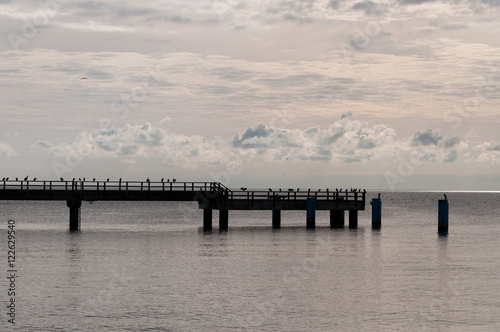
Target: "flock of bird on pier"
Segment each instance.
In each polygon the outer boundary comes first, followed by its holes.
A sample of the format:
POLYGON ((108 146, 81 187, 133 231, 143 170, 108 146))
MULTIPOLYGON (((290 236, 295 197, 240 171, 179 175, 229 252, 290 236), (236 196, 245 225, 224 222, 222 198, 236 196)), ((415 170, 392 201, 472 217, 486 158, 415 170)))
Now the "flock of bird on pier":
MULTIPOLYGON (((342 188, 338 189, 337 187, 335 190, 336 193, 346 192, 345 193, 349 192, 358 193, 362 193, 360 192, 366 193, 366 189, 360 190, 362 189, 355 188, 345 189, 344 192, 342 188)), ((286 191, 290 193, 293 192, 300 192, 300 188, 298 188, 295 190, 291 188, 290 188, 286 191)), ((270 188, 269 187, 268 191, 273 193, 277 191, 270 188)), ((242 191, 246 191, 247 189, 246 187, 242 187, 240 188, 242 191)), ((279 188, 278 192, 282 192, 284 191, 280 188, 279 188)), ((318 193, 321 192, 322 189, 318 189, 317 191, 318 193)), ((328 192, 331 190, 328 188, 327 187, 326 192, 328 192)), ((308 189, 307 192, 310 192, 311 190, 312 189, 308 189)))
MULTIPOLYGON (((82 182, 80 181, 86 182, 86 178, 85 177, 83 178, 78 178, 78 180, 77 181, 75 177, 71 180, 66 180, 69 181, 75 182, 78 181, 82 182)), ((17 177, 16 176, 15 181, 30 181, 29 179, 29 176, 27 176, 23 179, 25 180, 21 180, 17 177)), ((5 177, 1 180, 4 181, 9 181, 9 177, 5 177)), ((60 177, 60 181, 63 182, 65 181, 63 177, 60 177)), ((149 177, 144 181, 149 183, 150 181, 149 177)), ((37 179, 35 176, 31 181, 36 181, 37 179)), ((107 177, 106 182, 110 182, 110 178, 108 178, 107 177)), ((163 177, 162 179, 161 177, 161 183, 165 182, 163 177)), ((174 178, 172 180, 174 183, 178 180, 174 178)), ((93 178, 92 182, 96 182, 96 178, 93 178)), ((119 178, 118 182, 122 182, 122 178, 119 178)), ((166 183, 170 183, 170 179, 167 179, 166 183)), ((10 180, 13 181, 15 180, 10 180)))

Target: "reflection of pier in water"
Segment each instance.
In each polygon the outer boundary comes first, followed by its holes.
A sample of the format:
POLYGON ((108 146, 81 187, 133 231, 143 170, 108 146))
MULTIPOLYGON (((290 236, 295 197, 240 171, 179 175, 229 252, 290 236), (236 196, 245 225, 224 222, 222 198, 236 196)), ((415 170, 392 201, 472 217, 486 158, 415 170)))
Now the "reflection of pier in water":
POLYGON ((332 228, 344 227, 345 211, 349 211, 349 228, 357 228, 358 210, 365 210, 365 191, 351 190, 340 191, 327 189, 313 190, 290 190, 286 191, 276 190, 260 191, 243 188, 238 190, 230 189, 218 182, 176 182, 100 181, 21 181, 5 180, 0 183, 0 200, 65 200, 70 210, 69 226, 71 231, 76 231, 80 229, 80 209, 82 201, 198 201, 200 209, 203 209, 203 228, 208 231, 212 229, 212 210, 219 210, 219 230, 228 230, 229 210, 272 210, 272 228, 281 228, 281 210, 307 210, 307 228, 315 228, 315 210, 330 210, 330 224, 332 228))

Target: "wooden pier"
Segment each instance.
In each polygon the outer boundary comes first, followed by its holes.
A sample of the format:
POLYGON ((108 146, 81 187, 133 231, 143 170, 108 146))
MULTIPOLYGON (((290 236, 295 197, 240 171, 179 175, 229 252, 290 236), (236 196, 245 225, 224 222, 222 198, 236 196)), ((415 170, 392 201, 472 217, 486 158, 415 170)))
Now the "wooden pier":
POLYGON ((209 232, 212 228, 212 210, 219 210, 219 230, 227 230, 229 221, 229 210, 272 210, 272 228, 281 228, 281 210, 302 210, 307 211, 307 228, 315 228, 315 210, 330 210, 330 227, 335 228, 344 227, 345 210, 349 211, 349 228, 357 228, 358 210, 365 210, 365 191, 351 190, 340 191, 328 189, 312 190, 290 190, 284 191, 270 189, 266 191, 258 190, 247 190, 243 188, 238 190, 230 189, 218 182, 178 182, 102 181, 27 181, 5 180, 0 182, 0 200, 59 200, 66 201, 70 210, 69 227, 71 231, 79 231, 81 222, 80 209, 82 201, 197 201, 200 209, 203 209, 203 229, 209 232))

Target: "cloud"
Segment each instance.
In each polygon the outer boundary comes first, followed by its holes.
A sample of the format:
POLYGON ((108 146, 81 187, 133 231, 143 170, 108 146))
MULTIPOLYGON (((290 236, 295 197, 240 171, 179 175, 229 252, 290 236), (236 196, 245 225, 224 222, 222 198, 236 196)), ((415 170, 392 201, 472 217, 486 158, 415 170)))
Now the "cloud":
POLYGON ((423 131, 418 131, 413 134, 411 141, 411 145, 416 146, 424 146, 435 145, 433 146, 441 145, 446 148, 452 148, 458 144, 462 141, 459 137, 455 136, 447 136, 444 131, 445 130, 439 129, 427 129, 423 131))
POLYGON ((5 143, 1 141, 0 142, 0 157, 10 157, 18 155, 12 147, 5 143))
POLYGON ((44 149, 51 149, 53 147, 52 143, 45 141, 41 140, 37 140, 32 146, 33 148, 38 147, 44 149))
POLYGON ((371 126, 367 123, 352 119, 352 111, 342 115, 340 120, 323 130, 318 126, 308 128, 304 130, 276 128, 262 124, 254 128, 249 128, 242 134, 237 134, 233 140, 233 146, 237 148, 257 150, 258 154, 269 160, 275 160, 294 159, 300 161, 349 162, 359 162, 366 161, 371 158, 381 158, 391 153, 395 142, 395 131, 383 125, 371 126))
POLYGON ((162 119, 159 122, 160 125, 164 125, 169 123, 171 122, 171 118, 170 117, 166 117, 162 119))
POLYGON ((100 23, 91 20, 83 23, 66 23, 62 24, 62 27, 71 29, 87 31, 104 32, 123 32, 121 33, 128 32, 134 32, 137 30, 134 28, 117 26, 104 24, 100 23))
POLYGON ((387 7, 383 5, 378 4, 372 1, 366 0, 368 1, 358 2, 352 6, 352 10, 359 11, 363 11, 366 15, 375 16, 379 16, 387 12, 387 7))
POLYGON ((176 165, 187 168, 194 168, 201 165, 215 165, 227 162, 232 158, 227 149, 227 144, 223 144, 220 138, 215 138, 211 140, 199 135, 187 136, 188 135, 170 133, 149 123, 141 125, 127 125, 120 128, 104 128, 97 130, 81 132, 76 138, 66 143, 54 146, 51 154, 55 157, 61 157, 77 153, 83 157, 122 158, 122 163, 129 164, 135 163, 138 158, 160 158, 164 163, 176 165))
POLYGON ((417 131, 409 138, 407 150, 411 152, 416 160, 420 162, 437 162, 452 163, 457 161, 462 153, 463 153, 469 148, 467 141, 463 138, 449 135, 442 129, 424 129, 426 130, 417 131))
POLYGON ((500 143, 497 144, 489 142, 485 142, 478 145, 475 150, 479 153, 478 154, 477 161, 484 163, 493 164, 500 164, 500 143))
POLYGON ((489 146, 487 147, 487 151, 496 151, 500 152, 500 144, 496 144, 498 145, 489 146))

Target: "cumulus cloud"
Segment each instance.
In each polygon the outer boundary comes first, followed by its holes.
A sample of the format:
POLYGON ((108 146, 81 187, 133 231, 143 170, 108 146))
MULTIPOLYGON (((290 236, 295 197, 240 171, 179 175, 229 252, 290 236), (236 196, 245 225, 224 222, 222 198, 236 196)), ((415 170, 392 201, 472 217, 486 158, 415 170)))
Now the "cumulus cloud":
POLYGON ((232 141, 235 148, 250 149, 256 149, 260 155, 264 155, 273 160, 282 160, 286 157, 301 161, 348 162, 359 162, 366 161, 371 158, 380 158, 391 153, 394 147, 396 134, 394 130, 383 125, 371 126, 367 123, 351 119, 352 111, 341 116, 340 120, 323 130, 318 126, 308 128, 304 130, 276 128, 270 126, 260 125, 254 128, 249 128, 242 134, 237 134, 232 141))
POLYGON ((485 143, 480 144, 475 148, 478 153, 477 161, 485 163, 494 164, 500 164, 500 143, 498 144, 493 143, 489 142, 485 142, 485 143))
POLYGON ((52 150, 52 156, 64 156, 70 153, 76 153, 82 156, 118 158, 123 157, 122 163, 129 164, 135 163, 137 158, 161 158, 164 163, 177 165, 192 169, 202 164, 214 165, 229 161, 232 156, 225 154, 224 147, 220 138, 215 138, 211 140, 199 135, 188 136, 188 135, 170 133, 149 123, 141 125, 127 125, 121 128, 103 128, 98 130, 81 132, 76 138, 67 143, 54 146, 52 150))
POLYGON ((159 122, 160 125, 164 125, 169 123, 171 122, 171 118, 170 117, 166 117, 162 119, 159 122))
POLYGON ((443 129, 424 129, 426 130, 416 131, 409 139, 408 149, 414 154, 419 162, 440 162, 451 163, 456 162, 459 158, 461 153, 465 151, 468 147, 466 140, 457 136, 448 135, 443 129))
MULTIPOLYGON (((450 135, 442 129, 426 129, 418 131, 407 137, 398 138, 395 130, 383 124, 372 124, 356 119, 351 111, 344 114, 336 121, 327 127, 315 126, 303 129, 293 128, 283 128, 262 124, 244 130, 233 135, 232 139, 225 139, 221 137, 208 138, 200 135, 188 135, 171 132, 147 123, 140 125, 129 125, 119 128, 103 128, 98 130, 81 132, 76 138, 65 144, 52 145, 40 140, 37 145, 46 149, 50 148, 53 156, 66 156, 69 152, 77 153, 84 157, 116 158, 124 164, 135 164, 138 160, 146 158, 159 159, 165 164, 190 169, 209 167, 223 167, 230 164, 247 164, 262 165, 266 163, 279 163, 287 160, 301 164, 311 163, 350 164, 364 164, 399 160, 398 155, 409 155, 417 163, 455 163, 461 160, 465 162, 470 152, 466 138, 450 135)), ((500 162, 500 144, 489 143, 478 147, 481 156, 476 161, 495 163, 500 162)))
POLYGON ((419 131, 415 132, 411 140, 411 145, 416 146, 430 146, 434 145, 435 146, 439 145, 448 148, 452 148, 458 144, 462 141, 459 137, 455 136, 449 136, 445 134, 444 130, 440 129, 427 129, 423 131, 419 131))
POLYGON ((17 154, 13 148, 9 145, 1 141, 0 142, 0 157, 9 157, 17 155, 17 154))

